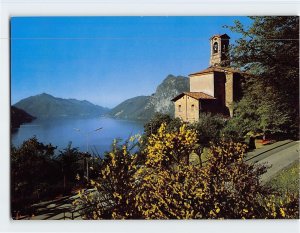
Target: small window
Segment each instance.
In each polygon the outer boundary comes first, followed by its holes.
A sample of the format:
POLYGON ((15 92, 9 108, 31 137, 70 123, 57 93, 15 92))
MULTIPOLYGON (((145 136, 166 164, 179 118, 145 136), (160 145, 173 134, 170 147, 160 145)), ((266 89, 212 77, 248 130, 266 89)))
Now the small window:
POLYGON ((178 105, 178 112, 181 112, 182 108, 181 110, 181 105, 178 105))
POLYGON ((217 53, 218 51, 218 44, 216 41, 213 45, 213 53, 217 53))
POLYGON ((191 107, 191 111, 194 111, 194 104, 192 104, 191 107))

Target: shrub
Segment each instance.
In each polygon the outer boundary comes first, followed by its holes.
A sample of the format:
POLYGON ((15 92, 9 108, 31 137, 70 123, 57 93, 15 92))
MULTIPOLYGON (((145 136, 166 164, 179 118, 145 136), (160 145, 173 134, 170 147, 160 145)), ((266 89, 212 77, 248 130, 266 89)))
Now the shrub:
MULTIPOLYGON (((265 194, 267 190, 263 189, 259 182, 259 175, 263 173, 264 169, 263 167, 256 168, 252 165, 248 165, 243 162, 245 148, 242 144, 223 141, 219 144, 211 146, 211 155, 207 163, 203 167, 195 166, 185 163, 176 163, 177 159, 168 159, 173 165, 166 168, 159 166, 165 161, 165 157, 170 156, 167 149, 161 148, 160 151, 168 154, 164 156, 154 153, 153 156, 147 156, 146 166, 140 169, 142 180, 139 187, 135 187, 139 192, 136 197, 136 205, 144 219, 172 219, 217 218, 248 218, 257 217, 259 213, 259 204, 257 196, 265 194), (153 164, 153 160, 158 162, 153 164)), ((148 153, 157 150, 157 143, 148 146, 148 153)), ((176 152, 182 157, 186 156, 186 150, 181 152, 176 152)), ((189 145, 190 153, 192 150, 192 144, 189 145)))
POLYGON ((127 218, 152 219, 224 219, 283 218, 295 218, 298 212, 297 197, 293 196, 286 197, 278 202, 275 195, 270 189, 264 187, 260 182, 260 175, 266 171, 266 167, 244 163, 244 157, 246 148, 244 144, 221 140, 211 145, 209 158, 203 166, 190 165, 188 157, 194 150, 197 139, 197 133, 194 129, 190 129, 184 124, 176 131, 168 132, 164 122, 156 133, 148 138, 146 146, 141 153, 145 158, 143 164, 136 165, 136 155, 129 152, 127 143, 120 147, 114 146, 112 151, 108 155, 100 174, 101 179, 94 183, 97 193, 89 195, 83 194, 79 202, 88 207, 86 217, 94 219, 102 218, 117 219, 127 218), (103 206, 103 197, 107 203, 103 206))
POLYGON ((162 169, 167 168, 174 164, 189 164, 189 155, 193 150, 197 140, 197 134, 195 130, 191 129, 187 129, 187 125, 183 124, 176 132, 168 132, 166 123, 163 123, 158 130, 157 134, 152 134, 148 139, 147 147, 144 152, 146 159, 145 165, 147 165, 156 169, 162 169))
POLYGON ((116 139, 112 145, 112 150, 106 154, 102 162, 97 180, 92 180, 90 184, 94 187, 94 191, 88 192, 80 191, 79 194, 80 198, 74 204, 80 208, 83 206, 87 208, 84 211, 84 218, 89 219, 114 219, 133 218, 137 218, 135 211, 133 200, 135 195, 135 190, 131 187, 134 183, 134 175, 136 171, 136 159, 137 155, 132 152, 137 143, 136 144, 137 138, 131 138, 131 143, 128 141, 120 145, 116 139))

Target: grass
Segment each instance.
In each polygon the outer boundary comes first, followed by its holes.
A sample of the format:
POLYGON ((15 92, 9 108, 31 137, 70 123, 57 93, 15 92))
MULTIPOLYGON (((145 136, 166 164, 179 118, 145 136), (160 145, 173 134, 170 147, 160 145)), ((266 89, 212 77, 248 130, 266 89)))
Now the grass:
MULTIPOLYGON (((196 153, 192 152, 190 155, 190 163, 194 164, 195 165, 199 164, 200 163, 199 158, 199 157, 196 153)), ((209 148, 205 147, 203 150, 202 155, 201 153, 201 157, 202 163, 204 163, 208 160, 209 156, 209 148)))
POLYGON ((274 178, 269 181, 266 185, 271 188, 283 195, 286 193, 292 194, 296 194, 299 193, 299 161, 297 161, 293 163, 288 167, 279 172, 274 178))

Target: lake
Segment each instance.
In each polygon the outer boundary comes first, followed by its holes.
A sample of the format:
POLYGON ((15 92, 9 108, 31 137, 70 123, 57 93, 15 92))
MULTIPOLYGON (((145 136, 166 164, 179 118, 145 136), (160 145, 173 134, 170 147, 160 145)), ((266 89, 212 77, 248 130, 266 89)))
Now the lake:
POLYGON ((23 125, 15 132, 11 136, 11 141, 13 145, 18 146, 22 144, 24 140, 28 139, 34 136, 41 142, 45 144, 51 143, 52 145, 57 146, 57 150, 62 150, 68 146, 69 142, 72 142, 72 147, 78 147, 80 151, 84 152, 88 150, 91 152, 96 152, 101 155, 106 151, 110 150, 113 140, 118 138, 124 140, 128 139, 130 136, 143 133, 143 128, 144 122, 114 119, 111 118, 99 117, 97 118, 72 119, 68 118, 42 119, 37 119, 29 123, 23 125), (98 130, 97 129, 102 127, 102 129, 98 130))

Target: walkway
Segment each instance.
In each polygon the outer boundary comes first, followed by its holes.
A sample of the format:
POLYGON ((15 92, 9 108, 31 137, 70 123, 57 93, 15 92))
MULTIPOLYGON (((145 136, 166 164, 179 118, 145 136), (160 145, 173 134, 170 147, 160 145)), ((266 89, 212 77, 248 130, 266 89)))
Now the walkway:
POLYGON ((296 161, 300 162, 299 161, 299 151, 300 153, 299 141, 285 140, 269 145, 263 147, 247 154, 246 158, 246 162, 251 163, 255 163, 269 166, 267 172, 261 176, 261 180, 264 184, 271 179, 279 172, 283 169, 289 166, 296 161))

